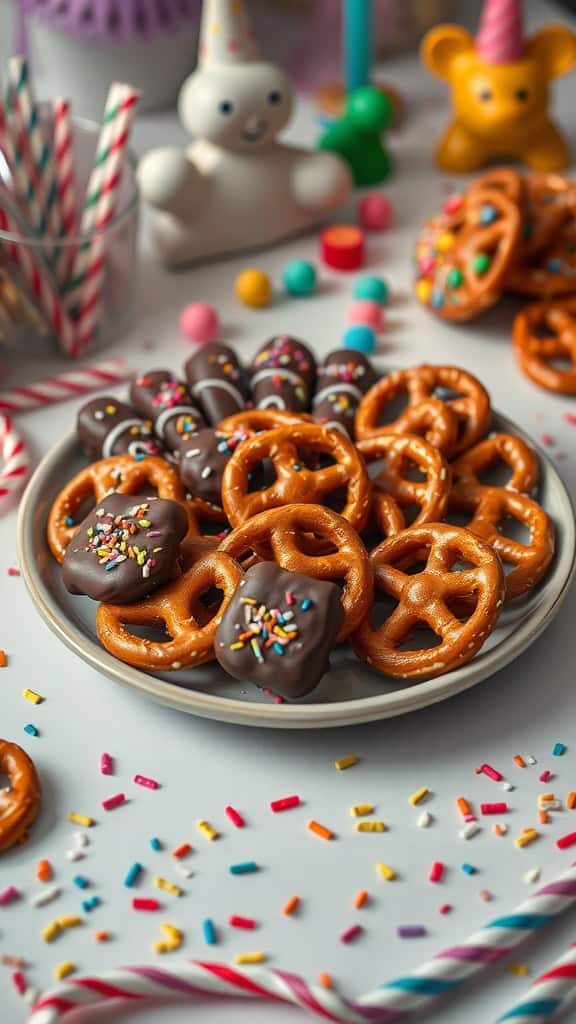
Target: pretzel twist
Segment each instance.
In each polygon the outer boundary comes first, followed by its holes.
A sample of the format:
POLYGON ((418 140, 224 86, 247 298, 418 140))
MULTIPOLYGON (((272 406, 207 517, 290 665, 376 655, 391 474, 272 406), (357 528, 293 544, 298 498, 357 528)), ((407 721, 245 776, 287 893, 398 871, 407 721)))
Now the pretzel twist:
POLYGON ((186 502, 184 491, 176 470, 160 457, 152 456, 136 462, 132 456, 126 454, 99 461, 88 466, 77 474, 60 492, 53 504, 48 517, 47 536, 49 547, 57 561, 62 562, 67 548, 79 524, 68 525, 68 520, 73 520, 77 512, 90 499, 96 504, 112 491, 128 494, 140 494, 145 487, 155 488, 159 498, 177 501, 184 505, 188 514, 189 524, 188 536, 197 536, 199 531, 192 506, 186 502))
POLYGON ((0 790, 0 852, 8 849, 19 841, 36 818, 41 800, 41 787, 34 763, 24 750, 15 744, 0 738, 0 772, 8 777, 9 788, 0 790))
POLYGON ((356 628, 372 604, 373 594, 372 570, 368 555, 354 528, 346 519, 325 507, 309 504, 294 504, 286 507, 272 509, 253 517, 231 532, 218 548, 239 561, 243 560, 247 553, 258 552, 264 547, 281 568, 319 579, 344 580, 341 598, 346 618, 336 640, 343 640, 356 628), (335 552, 309 555, 303 548, 306 544, 306 536, 312 533, 323 541, 329 541, 335 552))
POLYGON ((576 299, 567 298, 530 305, 517 315, 513 329, 513 340, 516 359, 521 369, 534 383, 547 390, 563 394, 576 394, 576 299), (569 362, 569 368, 561 369, 553 364, 557 359, 569 362))
POLYGON ((379 545, 371 554, 377 590, 394 597, 398 604, 381 626, 374 629, 369 612, 352 637, 353 646, 360 657, 370 666, 386 675, 413 679, 437 676, 464 664, 474 656, 496 624, 504 599, 504 575, 499 559, 487 544, 467 531, 447 524, 429 524, 411 528, 379 545), (427 625, 441 640, 440 645, 414 650, 400 650, 419 622, 427 625), (462 623, 448 605, 462 598, 475 598, 475 603, 469 617, 462 623), (425 569, 410 576, 405 570, 426 558, 425 569), (457 562, 471 563, 472 568, 457 569, 457 562))
POLYGON ((202 664, 214 658, 214 638, 219 622, 242 577, 241 568, 232 557, 217 550, 202 553, 203 549, 196 546, 192 557, 188 547, 189 565, 179 579, 168 584, 141 601, 126 605, 103 604, 99 606, 96 619, 97 634, 105 649, 124 662, 140 668, 173 671, 202 664), (163 625, 171 639, 167 642, 157 642, 131 633, 125 626, 144 626, 155 627, 163 625), (213 586, 223 591, 222 601, 216 613, 202 605, 201 599, 213 586))
POLYGON ((534 451, 527 443, 517 436, 501 433, 484 439, 456 459, 451 465, 455 483, 463 486, 474 487, 482 486, 480 474, 500 463, 506 464, 513 472, 504 489, 529 494, 535 491, 539 480, 539 466, 537 457, 534 451))
POLYGON ((273 408, 257 409, 247 409, 226 418, 218 424, 217 429, 225 433, 233 434, 240 430, 259 432, 306 422, 314 422, 313 417, 306 413, 297 413, 273 408))

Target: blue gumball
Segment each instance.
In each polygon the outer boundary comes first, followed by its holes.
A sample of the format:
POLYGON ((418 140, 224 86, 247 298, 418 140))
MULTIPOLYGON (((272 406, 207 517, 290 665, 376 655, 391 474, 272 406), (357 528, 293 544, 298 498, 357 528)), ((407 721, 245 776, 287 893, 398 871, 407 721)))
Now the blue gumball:
POLYGON ((311 295, 316 290, 317 282, 317 273, 313 264, 307 261, 299 259, 295 259, 286 264, 283 270, 283 281, 285 289, 289 294, 300 297, 311 295))
POLYGON ((354 284, 353 291, 354 299, 375 301, 381 305, 385 305, 389 298, 389 286, 383 278, 371 275, 366 275, 358 278, 354 284))
POLYGON ((342 347, 352 349, 367 354, 373 353, 376 349, 376 334, 372 329, 366 325, 359 324, 349 327, 345 332, 342 339, 342 347))

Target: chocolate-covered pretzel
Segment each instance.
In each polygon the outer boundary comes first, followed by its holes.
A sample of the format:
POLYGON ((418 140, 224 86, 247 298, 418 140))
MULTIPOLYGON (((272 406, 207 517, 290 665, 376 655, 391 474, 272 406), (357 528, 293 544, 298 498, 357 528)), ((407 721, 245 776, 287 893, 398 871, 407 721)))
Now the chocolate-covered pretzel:
POLYGON ((377 375, 369 360, 361 352, 351 349, 339 349, 330 353, 317 369, 316 393, 313 399, 312 410, 314 416, 324 427, 343 429, 352 436, 355 414, 362 397, 376 382, 377 375))
POLYGON ((137 412, 153 422, 153 430, 158 439, 177 457, 180 442, 205 425, 205 420, 186 383, 181 381, 169 370, 154 370, 143 374, 139 374, 133 379, 130 389, 130 400, 137 412))
POLYGON ((309 406, 314 384, 316 369, 314 356, 304 343, 288 335, 278 335, 264 344, 253 359, 251 366, 251 385, 254 404, 259 408, 275 408, 283 410, 299 412, 306 410, 309 406))
POLYGON ((203 346, 185 363, 185 371, 193 396, 200 404, 208 424, 215 426, 223 419, 245 409, 247 394, 247 387, 244 373, 233 350, 224 344, 215 342, 203 346))
POLYGON ((77 435, 81 448, 90 459, 96 460, 122 454, 130 454, 137 458, 152 455, 162 454, 161 447, 153 437, 151 423, 140 418, 132 407, 110 396, 101 396, 86 403, 80 410, 77 417, 77 435))
POLYGON ((198 498, 220 507, 222 506, 221 490, 223 472, 238 443, 253 435, 254 431, 241 429, 231 433, 212 428, 205 428, 192 435, 180 444, 180 477, 186 491, 191 497, 198 498))
POLYGON ((215 636, 215 655, 227 673, 243 681, 248 680, 290 699, 301 697, 314 689, 329 666, 329 656, 344 618, 338 586, 334 583, 283 570, 272 562, 262 562, 248 569, 223 615, 215 636))
POLYGON ((160 585, 179 575, 179 547, 188 529, 188 519, 185 507, 178 502, 151 497, 137 498, 131 495, 112 492, 101 501, 82 522, 67 548, 63 564, 63 582, 70 593, 87 595, 94 600, 117 604, 124 604, 140 600, 160 585))

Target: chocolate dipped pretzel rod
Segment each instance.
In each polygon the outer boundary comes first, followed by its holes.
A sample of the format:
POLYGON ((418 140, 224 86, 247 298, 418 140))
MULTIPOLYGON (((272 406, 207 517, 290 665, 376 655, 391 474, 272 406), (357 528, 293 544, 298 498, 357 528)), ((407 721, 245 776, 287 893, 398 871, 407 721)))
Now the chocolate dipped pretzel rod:
POLYGON ((338 349, 328 355, 318 368, 316 391, 312 404, 313 415, 324 427, 343 429, 352 436, 355 415, 359 404, 364 394, 376 383, 377 375, 369 360, 361 352, 351 349, 338 349))
POLYGON ((254 357, 251 367, 251 386, 254 403, 257 408, 273 408, 290 411, 301 412, 308 408, 315 378, 316 366, 313 354, 302 342, 288 335, 279 335, 264 344, 254 357))
POLYGON ((173 455, 178 456, 180 442, 206 425, 204 417, 193 398, 188 385, 178 379, 171 371, 160 369, 138 375, 133 379, 130 389, 130 400, 139 414, 152 422, 155 435, 173 455))
POLYGON ((247 390, 244 373, 233 350, 224 344, 215 342, 203 346, 185 363, 185 372, 193 396, 200 404, 209 425, 216 426, 225 418, 243 410, 246 406, 247 390))
POLYGON ((80 445, 89 458, 96 460, 126 453, 138 457, 161 454, 161 448, 153 438, 151 423, 138 417, 133 408, 111 396, 102 396, 88 402, 80 409, 77 419, 77 434, 80 445))

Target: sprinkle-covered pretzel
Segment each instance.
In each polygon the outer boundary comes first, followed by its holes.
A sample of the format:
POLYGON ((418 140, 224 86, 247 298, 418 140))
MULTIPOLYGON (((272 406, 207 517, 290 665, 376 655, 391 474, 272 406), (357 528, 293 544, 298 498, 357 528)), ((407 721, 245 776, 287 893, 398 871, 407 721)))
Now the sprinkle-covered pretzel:
POLYGON ((346 618, 337 638, 341 641, 356 628, 372 604, 373 594, 372 570, 367 552, 353 527, 346 519, 327 508, 310 504, 294 504, 264 512, 248 520, 226 537, 218 549, 229 554, 238 561, 244 561, 246 555, 268 548, 271 558, 282 568, 319 579, 344 581, 341 599, 346 618), (317 555, 305 552, 306 538, 311 534, 323 541, 328 541, 335 550, 317 555))
POLYGON ((517 315, 514 323, 513 334, 514 351, 521 369, 531 380, 544 389, 563 394, 576 394, 576 299, 565 298, 530 305, 517 315), (570 365, 564 369, 554 364, 559 360, 563 360, 570 365))
POLYGON ((15 744, 0 738, 0 773, 8 777, 8 787, 0 790, 0 852, 9 849, 21 839, 37 816, 41 799, 41 787, 34 763, 25 751, 15 744))
POLYGON ((353 635, 352 642, 357 653, 369 666, 386 675, 414 679, 440 675, 468 662, 481 647, 497 622, 504 599, 504 577, 500 562, 490 546, 467 531, 447 524, 429 524, 411 528, 379 545, 371 554, 377 591, 390 595, 398 604, 381 626, 374 628, 370 611, 353 635), (401 647, 419 624, 429 627, 441 641, 438 645, 407 651, 401 647), (463 598, 475 600, 469 616, 464 622, 454 614, 451 605, 463 598), (405 571, 425 560, 423 571, 410 574, 405 571), (459 569, 457 563, 469 563, 470 567, 459 569))
POLYGON ((411 433, 423 436, 433 446, 449 456, 465 451, 486 434, 490 421, 490 401, 484 386, 473 376, 458 367, 425 365, 398 371, 381 378, 362 399, 356 416, 355 427, 356 437, 361 440, 380 434, 402 434, 411 433), (382 422, 390 403, 404 393, 408 396, 408 407, 392 422, 382 422), (443 390, 449 394, 446 398, 439 397, 443 390))
POLYGON ((378 526, 386 528, 385 536, 393 535, 394 524, 390 519, 391 512, 390 497, 400 510, 404 528, 406 524, 402 510, 408 506, 418 506, 418 512, 412 525, 442 520, 446 510, 451 484, 451 470, 440 451, 434 448, 424 439, 416 435, 399 435, 390 434, 370 437, 356 445, 367 463, 383 460, 383 466, 373 480, 373 500, 372 509, 378 526), (411 480, 408 472, 415 467, 425 476, 424 480, 411 480))
POLYGON ((468 195, 474 192, 494 189, 502 192, 516 205, 521 208, 525 206, 527 199, 527 191, 524 177, 510 166, 497 166, 475 178, 466 189, 468 195))
POLYGON ((322 503, 329 494, 340 489, 346 489, 346 500, 341 514, 359 531, 364 527, 369 514, 371 486, 364 462, 348 437, 338 430, 329 430, 316 423, 300 423, 256 434, 239 445, 225 467, 222 483, 222 496, 224 509, 232 526, 237 526, 259 513, 273 508, 295 504, 322 503), (254 491, 249 490, 251 476, 265 460, 271 461, 277 477, 270 486, 254 491), (310 470, 303 457, 310 453, 330 456, 334 461, 332 465, 310 470))
POLYGON ((520 238, 521 218, 517 205, 500 188, 474 189, 459 197, 452 197, 442 213, 428 221, 420 232, 416 247, 417 280, 415 289, 417 298, 439 317, 451 321, 467 321, 493 305, 501 295, 506 276, 516 255, 520 238))
POLYGON ((508 271, 505 284, 506 290, 519 294, 541 299, 552 298, 556 296, 570 296, 574 294, 576 282, 576 218, 572 217, 557 229, 550 243, 529 261, 518 261, 508 271))
POLYGON ((504 487, 508 490, 531 494, 536 489, 539 478, 539 466, 537 457, 534 451, 527 443, 517 436, 501 433, 484 439, 457 458, 451 465, 455 483, 463 486, 474 487, 482 485, 480 474, 500 464, 506 464, 513 473, 504 487))
POLYGON ((112 491, 128 494, 146 494, 146 488, 154 488, 159 498, 175 500, 185 505, 189 521, 189 536, 198 535, 197 522, 192 508, 185 500, 185 495, 176 470, 160 457, 150 457, 137 461, 130 455, 120 455, 91 464, 77 474, 61 491, 52 505, 47 524, 47 538, 51 552, 58 562, 63 562, 66 549, 78 527, 75 516, 86 502, 91 501, 96 504, 112 491))
POLYGON ((97 635, 106 650, 125 663, 147 670, 173 671, 201 664, 214 658, 214 637, 223 613, 241 580, 242 572, 239 565, 228 555, 215 550, 194 559, 178 580, 165 586, 142 601, 126 605, 99 605, 96 620, 97 635), (126 626, 164 626, 171 639, 167 642, 157 642, 130 632, 126 626), (223 591, 223 598, 216 611, 205 608, 200 599, 213 588, 223 591))
POLYGON ((541 581, 553 557, 555 545, 555 530, 546 512, 533 500, 527 496, 501 487, 472 486, 468 483, 454 486, 449 498, 449 510, 465 514, 470 517, 466 525, 467 529, 485 540, 496 552, 504 564, 514 566, 506 577, 506 599, 511 600, 524 595, 541 581), (524 544, 502 533, 499 528, 503 521, 511 518, 528 528, 531 542, 524 544))

